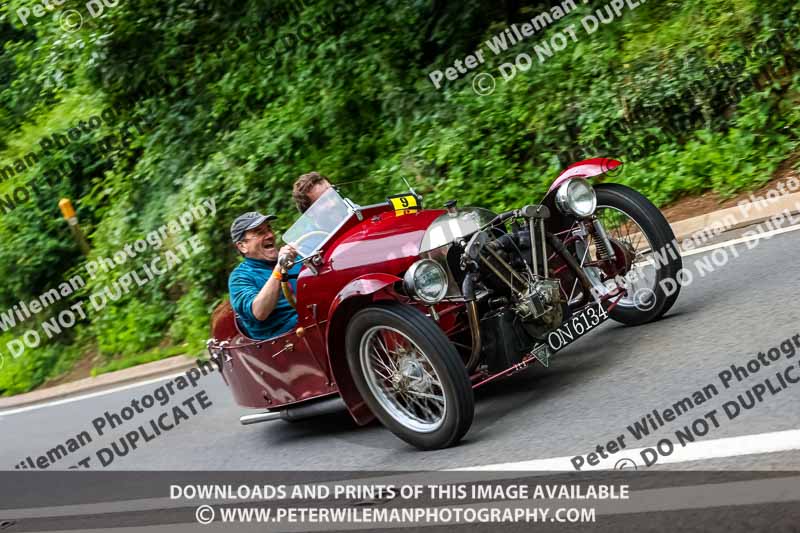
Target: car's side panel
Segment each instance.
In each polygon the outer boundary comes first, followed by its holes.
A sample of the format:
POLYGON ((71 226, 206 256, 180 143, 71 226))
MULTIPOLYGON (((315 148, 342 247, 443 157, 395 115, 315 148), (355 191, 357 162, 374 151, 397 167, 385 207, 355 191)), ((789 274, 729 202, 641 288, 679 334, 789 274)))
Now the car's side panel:
MULTIPOLYGON (((301 337, 294 331, 269 340, 257 341, 247 338, 239 332, 225 344, 221 354, 222 373, 239 405, 256 408, 275 407, 302 401, 335 392, 335 386, 329 377, 326 361, 318 356, 324 353, 324 340, 317 327, 303 329, 301 337)), ((218 327, 236 327, 232 310, 229 315, 220 319, 218 327)))
POLYGON ((351 298, 358 296, 365 296, 372 295, 380 290, 392 285, 403 280, 395 275, 380 273, 375 273, 362 276, 353 280, 344 287, 336 296, 331 303, 328 315, 332 317, 342 302, 351 298))
POLYGON ((365 275, 378 274, 400 275, 418 258, 420 244, 429 224, 444 212, 440 210, 424 210, 417 213, 398 216, 392 210, 376 214, 349 228, 325 247, 323 261, 316 274, 306 266, 300 274, 297 283, 297 308, 299 316, 299 325, 304 326, 327 320, 332 303, 342 289, 352 281, 365 275))

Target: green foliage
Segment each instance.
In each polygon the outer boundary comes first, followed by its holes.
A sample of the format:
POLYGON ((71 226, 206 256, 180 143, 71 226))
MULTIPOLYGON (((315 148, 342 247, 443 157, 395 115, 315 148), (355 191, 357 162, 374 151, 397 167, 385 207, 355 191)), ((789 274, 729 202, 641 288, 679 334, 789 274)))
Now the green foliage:
MULTIPOLYGON (((290 197, 292 182, 302 173, 317 169, 344 185, 345 194, 366 205, 403 188, 401 176, 411 180, 431 207, 450 199, 500 209, 538 200, 564 165, 583 157, 620 156, 627 164, 616 180, 635 186, 659 204, 711 189, 727 195, 765 182, 780 163, 798 149, 798 5, 792 1, 719 0, 646 3, 588 36, 578 21, 604 4, 582 5, 544 31, 495 58, 483 42, 513 22, 524 22, 548 6, 516 2, 421 0, 403 3, 331 0, 307 2, 235 2, 226 0, 119 3, 75 33, 65 33, 51 16, 20 26, 13 11, 25 2, 13 0, 0 17, 0 35, 4 40, 0 62, 0 167, 24 155, 44 137, 111 107, 120 114, 115 123, 44 156, 35 168, 0 185, 0 196, 13 186, 47 174, 73 155, 80 162, 63 178, 42 181, 31 202, 0 216, 0 268, 5 282, 0 290, 0 311, 41 294, 92 260, 113 255, 207 197, 216 199, 217 217, 199 221, 164 246, 170 249, 196 234, 206 251, 84 319, 75 329, 12 361, 0 370, 0 394, 13 394, 35 387, 93 349, 110 361, 103 369, 160 356, 164 351, 138 355, 155 347, 193 345, 207 337, 210 312, 226 291, 227 276, 238 260, 226 238, 233 217, 252 208, 278 213, 283 228, 296 216, 290 197), (433 69, 444 69, 481 46, 488 60, 478 71, 496 75, 498 89, 489 97, 474 94, 471 74, 436 91, 427 77, 433 69), (88 259, 81 256, 56 206, 62 196, 73 198, 93 249, 88 259), (532 46, 573 24, 580 39, 542 64, 537 63, 532 46), (93 158, 81 156, 103 136, 132 123, 145 125, 129 142, 93 158), (532 55, 535 65, 506 83, 497 68, 522 51, 532 55), (781 31, 788 37, 767 55, 752 54, 752 46, 766 42, 781 31), (738 65, 729 76, 708 76, 707 69, 721 63, 738 65)), ((125 273, 140 269, 164 250, 151 249, 113 271, 88 280, 85 290, 3 335, 0 346, 68 306, 99 291, 125 273)))
POLYGON ((92 368, 91 373, 93 377, 106 373, 113 372, 136 366, 161 360, 166 358, 180 355, 193 354, 198 355, 201 353, 202 347, 196 345, 192 346, 188 343, 184 343, 183 345, 166 348, 157 348, 141 354, 133 355, 116 359, 99 367, 92 368))

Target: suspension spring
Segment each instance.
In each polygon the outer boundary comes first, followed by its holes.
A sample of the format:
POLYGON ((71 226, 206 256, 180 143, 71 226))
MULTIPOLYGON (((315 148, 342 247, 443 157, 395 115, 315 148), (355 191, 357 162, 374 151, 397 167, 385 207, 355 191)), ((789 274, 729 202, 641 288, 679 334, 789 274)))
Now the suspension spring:
POLYGON ((589 230, 595 243, 598 259, 603 260, 613 260, 615 257, 610 248, 610 243, 601 222, 595 219, 589 226, 589 230))

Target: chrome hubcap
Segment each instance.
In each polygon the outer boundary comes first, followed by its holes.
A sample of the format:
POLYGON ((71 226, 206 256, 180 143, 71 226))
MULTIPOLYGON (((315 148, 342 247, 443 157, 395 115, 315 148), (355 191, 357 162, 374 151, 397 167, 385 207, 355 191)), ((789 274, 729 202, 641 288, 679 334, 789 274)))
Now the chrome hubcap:
POLYGON ((440 378, 427 356, 414 342, 401 332, 393 328, 385 326, 376 326, 369 329, 362 337, 359 348, 359 356, 363 373, 370 391, 383 409, 391 415, 394 420, 412 431, 425 433, 435 431, 443 424, 447 406, 440 378))

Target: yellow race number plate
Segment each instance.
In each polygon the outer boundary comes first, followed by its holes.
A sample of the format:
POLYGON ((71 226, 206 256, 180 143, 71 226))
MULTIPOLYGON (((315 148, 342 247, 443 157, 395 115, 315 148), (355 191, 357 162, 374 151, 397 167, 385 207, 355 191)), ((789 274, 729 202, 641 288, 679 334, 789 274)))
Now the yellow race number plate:
POLYGON ((394 209, 397 215, 402 215, 416 212, 419 208, 419 202, 417 197, 412 194, 401 194, 395 196, 389 197, 388 200, 394 209))

